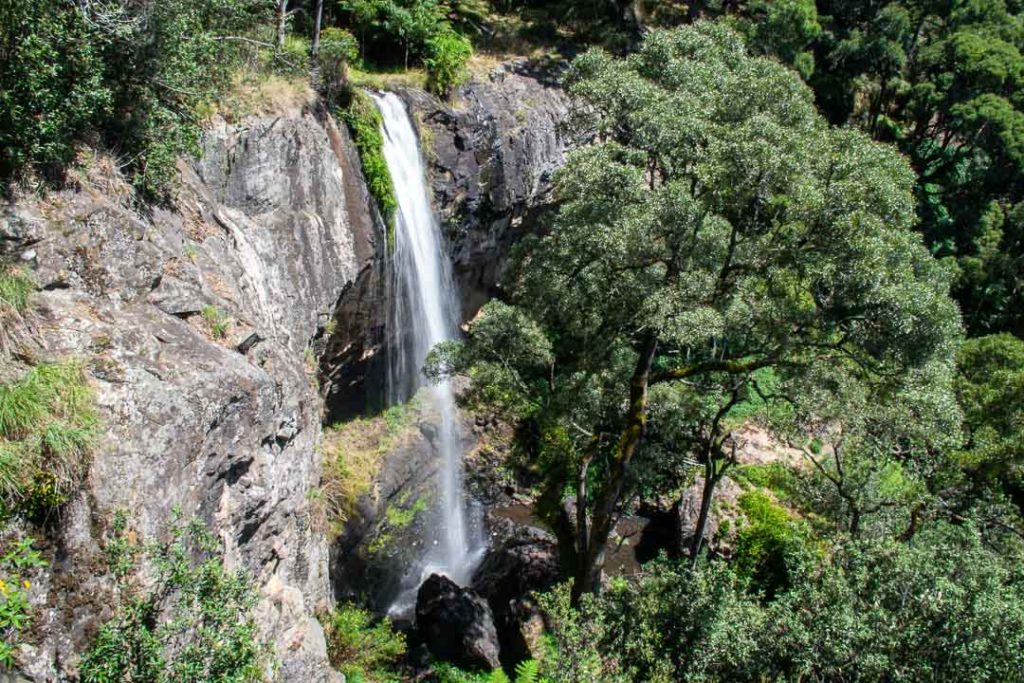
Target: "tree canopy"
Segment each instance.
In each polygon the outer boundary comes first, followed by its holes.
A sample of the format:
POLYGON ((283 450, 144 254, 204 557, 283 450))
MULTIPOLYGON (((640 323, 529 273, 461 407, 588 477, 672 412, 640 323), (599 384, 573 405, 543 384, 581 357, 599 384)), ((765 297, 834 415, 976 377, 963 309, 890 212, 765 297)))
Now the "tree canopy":
MULTIPOLYGON (((929 255, 914 227, 913 172, 897 152, 854 130, 830 127, 816 112, 812 93, 796 74, 771 60, 749 56, 739 36, 720 24, 702 24, 649 34, 638 51, 622 59, 594 49, 575 60, 565 82, 579 105, 578 133, 593 142, 572 154, 556 181, 559 208, 548 233, 523 243, 508 283, 508 302, 486 305, 464 345, 446 347, 434 356, 434 372, 470 368, 480 398, 494 399, 534 426, 541 458, 548 461, 550 512, 574 558, 577 591, 595 588, 611 523, 633 478, 632 469, 652 414, 676 424, 705 468, 706 498, 734 459, 733 413, 754 396, 799 407, 822 391, 840 399, 852 382, 871 395, 873 404, 894 402, 918 373, 949 374, 961 322, 948 293, 949 272, 929 255), (558 520, 567 488, 578 502, 576 520, 558 520), (770 396, 758 380, 770 371, 775 379, 770 396)), ((951 403, 939 396, 918 402, 928 416, 951 403)), ((949 394, 949 382, 928 383, 929 391, 949 394)))

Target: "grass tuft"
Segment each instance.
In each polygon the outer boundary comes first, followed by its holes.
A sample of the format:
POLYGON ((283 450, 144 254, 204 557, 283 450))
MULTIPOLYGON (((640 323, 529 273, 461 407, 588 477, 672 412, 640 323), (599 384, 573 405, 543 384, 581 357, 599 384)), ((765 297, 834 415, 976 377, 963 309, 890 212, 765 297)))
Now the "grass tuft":
POLYGON ((0 385, 0 513, 4 516, 18 512, 31 516, 38 516, 67 502, 78 487, 84 475, 95 438, 98 423, 91 390, 86 382, 84 370, 81 364, 74 362, 40 364, 32 369, 18 381, 0 385))
POLYGON ((19 313, 23 312, 27 308, 30 296, 36 289, 35 283, 29 274, 23 269, 19 267, 0 268, 0 316, 4 307, 8 307, 19 313))

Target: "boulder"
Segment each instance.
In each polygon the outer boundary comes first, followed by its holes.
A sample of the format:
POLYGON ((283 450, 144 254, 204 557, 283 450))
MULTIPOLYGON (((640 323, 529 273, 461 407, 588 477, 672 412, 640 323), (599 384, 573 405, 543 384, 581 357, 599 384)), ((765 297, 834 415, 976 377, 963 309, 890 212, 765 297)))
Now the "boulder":
POLYGON ((556 543, 548 533, 530 527, 517 526, 514 532, 490 552, 475 574, 472 586, 474 591, 486 599, 492 610, 500 644, 502 664, 510 668, 521 660, 535 656, 539 637, 543 627, 539 612, 532 598, 533 591, 544 591, 559 581, 561 576, 556 543))
POLYGON ((445 576, 433 573, 419 589, 416 608, 416 623, 420 636, 434 656, 464 668, 492 670, 500 666, 498 637, 494 623, 491 609, 486 600, 469 589, 462 588, 445 576))

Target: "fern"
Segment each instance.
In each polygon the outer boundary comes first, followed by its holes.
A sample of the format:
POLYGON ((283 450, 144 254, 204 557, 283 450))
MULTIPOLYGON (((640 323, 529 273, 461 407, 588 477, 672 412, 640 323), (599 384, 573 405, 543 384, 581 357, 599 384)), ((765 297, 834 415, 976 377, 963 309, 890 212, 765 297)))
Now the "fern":
POLYGON ((539 667, 537 661, 533 659, 529 659, 521 662, 515 668, 516 676, 515 683, 543 683, 539 676, 539 667))

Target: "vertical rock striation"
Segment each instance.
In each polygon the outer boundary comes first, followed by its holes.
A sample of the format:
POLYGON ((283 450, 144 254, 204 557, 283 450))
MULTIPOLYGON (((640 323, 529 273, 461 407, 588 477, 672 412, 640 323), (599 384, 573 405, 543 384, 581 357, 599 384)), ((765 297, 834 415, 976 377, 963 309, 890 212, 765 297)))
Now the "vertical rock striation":
POLYGON ((100 623, 111 616, 112 586, 102 562, 101 537, 115 511, 126 510, 131 528, 143 538, 159 538, 175 508, 204 519, 225 543, 227 564, 248 569, 259 588, 258 623, 275 650, 280 681, 331 681, 323 634, 313 614, 329 603, 327 547, 309 499, 318 484, 321 405, 310 348, 334 314, 337 301, 373 257, 375 236, 366 194, 345 133, 308 110, 214 125, 205 138, 202 160, 182 170, 184 183, 172 206, 143 213, 131 208, 130 193, 114 171, 95 168, 77 189, 20 200, 5 207, 0 232, 5 250, 29 263, 40 288, 29 321, 38 358, 76 357, 86 362, 105 425, 84 489, 50 533, 52 566, 45 583, 36 589, 46 606, 37 622, 40 647, 26 653, 26 674, 36 680, 53 680, 73 670, 100 623))

